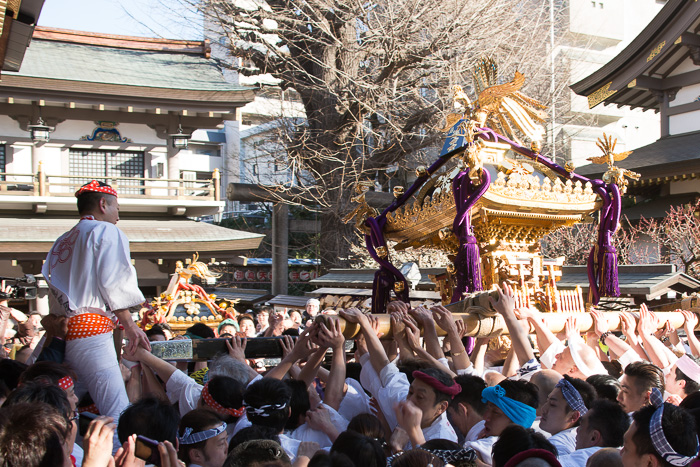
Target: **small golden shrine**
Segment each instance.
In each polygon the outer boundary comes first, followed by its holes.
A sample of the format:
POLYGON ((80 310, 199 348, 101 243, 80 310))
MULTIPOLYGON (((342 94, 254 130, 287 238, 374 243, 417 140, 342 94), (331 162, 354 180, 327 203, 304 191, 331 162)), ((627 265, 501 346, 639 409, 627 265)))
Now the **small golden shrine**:
POLYGON ((141 314, 141 327, 146 329, 157 323, 168 323, 174 331, 182 331, 197 323, 203 323, 212 328, 217 328, 221 321, 236 314, 234 306, 239 300, 217 299, 216 295, 207 293, 202 286, 191 282, 194 275, 207 286, 213 284, 220 275, 210 272, 206 264, 198 261, 198 254, 194 253, 191 260, 186 260, 187 268, 182 261, 176 261, 176 269, 165 292, 151 301, 151 309, 145 309, 141 314))

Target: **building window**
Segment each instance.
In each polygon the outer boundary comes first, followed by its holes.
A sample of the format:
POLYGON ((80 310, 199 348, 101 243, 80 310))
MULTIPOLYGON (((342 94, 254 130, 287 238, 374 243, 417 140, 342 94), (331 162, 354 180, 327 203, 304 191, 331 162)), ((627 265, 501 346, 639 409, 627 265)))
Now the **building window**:
MULTIPOLYGON (((70 149, 69 172, 72 176, 91 177, 109 183, 116 183, 119 194, 144 194, 144 189, 130 187, 144 186, 144 180, 127 180, 131 178, 143 178, 145 173, 144 152, 125 152, 94 150, 80 150, 70 149)), ((83 179, 70 179, 78 186, 88 182, 83 179)))
POLYGON ((4 174, 6 172, 6 146, 4 145, 0 145, 0 171, 4 175, 0 175, 0 181, 6 181, 6 178, 4 174))

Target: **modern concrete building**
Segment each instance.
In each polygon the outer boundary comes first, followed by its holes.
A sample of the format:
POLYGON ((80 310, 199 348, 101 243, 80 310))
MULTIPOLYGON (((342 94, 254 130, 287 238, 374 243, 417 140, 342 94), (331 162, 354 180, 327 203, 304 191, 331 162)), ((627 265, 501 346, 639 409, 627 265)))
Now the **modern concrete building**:
MULTIPOLYGON (((666 2, 658 0, 560 0, 555 3, 558 14, 554 31, 554 46, 552 57, 555 73, 551 74, 553 80, 566 79, 567 85, 581 80, 608 62, 629 44, 659 11, 666 2)), ((576 167, 589 164, 586 158, 597 155, 596 141, 604 132, 618 138, 618 149, 622 151, 638 148, 658 139, 658 115, 643 108, 608 106, 589 107, 586 99, 564 88, 560 96, 555 96, 558 111, 554 113, 550 128, 550 139, 552 128, 556 142, 554 154, 558 160, 571 160, 576 167)), ((558 88, 558 83, 552 83, 558 88)))

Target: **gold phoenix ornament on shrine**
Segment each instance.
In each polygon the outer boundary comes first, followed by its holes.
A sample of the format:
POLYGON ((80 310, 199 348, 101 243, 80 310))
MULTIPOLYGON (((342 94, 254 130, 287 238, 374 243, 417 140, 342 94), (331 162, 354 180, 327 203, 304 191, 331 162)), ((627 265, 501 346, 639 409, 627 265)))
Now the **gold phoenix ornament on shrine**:
POLYGON ((588 158, 588 160, 596 164, 608 164, 608 170, 603 175, 602 180, 607 183, 615 183, 619 188, 622 195, 626 194, 628 182, 627 177, 635 180, 639 180, 641 174, 626 169, 615 166, 615 162, 621 161, 627 158, 634 151, 628 151, 620 153, 613 153, 618 139, 612 140, 612 136, 609 136, 604 133, 603 138, 599 138, 596 144, 603 152, 602 156, 588 158))

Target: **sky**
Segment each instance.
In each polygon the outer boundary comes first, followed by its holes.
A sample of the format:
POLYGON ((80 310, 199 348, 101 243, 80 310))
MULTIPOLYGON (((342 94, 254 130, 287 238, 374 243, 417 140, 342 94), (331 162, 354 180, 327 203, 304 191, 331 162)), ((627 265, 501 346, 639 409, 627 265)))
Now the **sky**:
POLYGON ((194 12, 188 10, 180 0, 45 0, 38 24, 44 26, 111 34, 178 39, 202 39, 201 21, 194 12))

